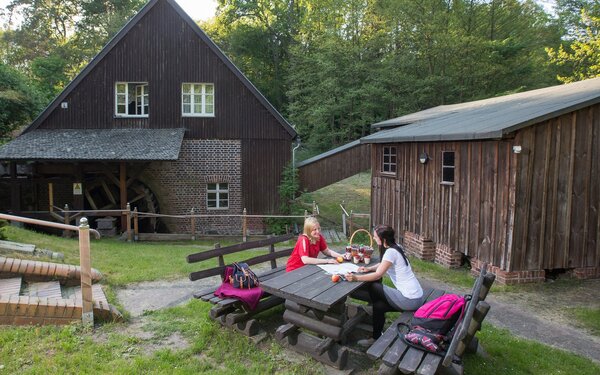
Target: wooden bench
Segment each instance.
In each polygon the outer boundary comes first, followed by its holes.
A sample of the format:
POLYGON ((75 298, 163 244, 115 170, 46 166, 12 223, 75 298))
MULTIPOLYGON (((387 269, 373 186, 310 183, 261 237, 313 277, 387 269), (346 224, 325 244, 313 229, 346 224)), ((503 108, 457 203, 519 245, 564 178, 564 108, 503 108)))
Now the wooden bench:
MULTIPOLYGON (((216 243, 215 249, 188 255, 186 258, 188 263, 192 263, 210 260, 218 259, 218 266, 212 268, 190 273, 189 278, 193 281, 218 275, 223 276, 226 265, 223 256, 243 251, 268 247, 267 254, 257 256, 244 260, 240 259, 236 260, 252 266, 270 261, 270 269, 263 272, 256 272, 258 277, 261 282, 285 272, 285 265, 277 267, 277 259, 291 255, 293 248, 275 251, 275 244, 291 240, 296 237, 293 233, 261 240, 237 244, 222 248, 216 243)), ((215 296, 214 292, 221 285, 219 284, 194 293, 194 297, 214 304, 209 313, 210 317, 223 325, 234 328, 248 336, 255 336, 259 331, 259 325, 252 317, 256 314, 283 303, 284 299, 264 293, 257 307, 253 310, 249 310, 240 300, 233 298, 223 298, 215 296)))
MULTIPOLYGON (((463 375, 462 355, 467 351, 477 351, 478 342, 475 333, 481 329, 481 324, 490 308, 485 299, 495 279, 495 275, 491 273, 486 273, 486 268, 484 264, 471 292, 472 299, 468 302, 463 319, 458 327, 445 356, 437 355, 408 345, 398 336, 397 325, 401 322, 408 323, 414 312, 403 312, 367 351, 368 357, 374 360, 382 360, 378 374, 394 374, 398 373, 409 374, 432 375, 437 373, 446 374, 463 375)), ((425 292, 426 301, 432 300, 444 294, 441 290, 430 289, 425 292)))

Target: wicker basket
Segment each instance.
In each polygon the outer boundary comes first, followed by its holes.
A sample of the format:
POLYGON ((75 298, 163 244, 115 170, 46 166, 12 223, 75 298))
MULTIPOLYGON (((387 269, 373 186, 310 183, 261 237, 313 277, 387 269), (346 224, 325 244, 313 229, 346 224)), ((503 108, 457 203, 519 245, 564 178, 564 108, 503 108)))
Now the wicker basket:
POLYGON ((355 235, 359 232, 364 232, 369 236, 370 242, 370 247, 373 248, 373 238, 369 231, 368 231, 365 229, 356 229, 358 230, 354 231, 350 238, 349 244, 352 245, 353 239, 355 235))

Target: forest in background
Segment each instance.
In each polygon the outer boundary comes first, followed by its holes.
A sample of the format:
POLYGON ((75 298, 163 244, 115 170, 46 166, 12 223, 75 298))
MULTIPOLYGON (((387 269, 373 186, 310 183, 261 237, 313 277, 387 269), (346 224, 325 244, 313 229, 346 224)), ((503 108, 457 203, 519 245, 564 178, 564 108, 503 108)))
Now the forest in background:
MULTIPOLYGON (((492 97, 600 76, 600 4, 595 0, 557 0, 554 14, 548 14, 538 2, 530 0, 219 0, 216 17, 199 25, 299 132, 304 148, 300 158, 305 158, 369 134, 372 123, 432 107, 492 97)), ((142 0, 12 0, 6 9, 0 10, 7 20, 21 19, 19 24, 5 25, 0 31, 0 138, 6 140, 37 116, 146 2, 142 0)))

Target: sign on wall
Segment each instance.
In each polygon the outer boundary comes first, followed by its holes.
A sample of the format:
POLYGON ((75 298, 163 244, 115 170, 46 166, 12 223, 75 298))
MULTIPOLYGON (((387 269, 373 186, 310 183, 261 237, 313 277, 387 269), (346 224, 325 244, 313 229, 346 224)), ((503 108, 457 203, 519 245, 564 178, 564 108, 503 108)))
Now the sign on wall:
POLYGON ((82 183, 78 182, 80 183, 73 183, 73 195, 82 195, 82 183))

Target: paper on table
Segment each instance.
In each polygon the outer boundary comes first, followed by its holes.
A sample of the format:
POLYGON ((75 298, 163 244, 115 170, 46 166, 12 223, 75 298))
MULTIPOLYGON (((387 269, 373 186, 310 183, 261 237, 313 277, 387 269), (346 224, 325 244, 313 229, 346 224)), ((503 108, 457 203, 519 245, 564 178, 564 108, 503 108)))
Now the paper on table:
POLYGON ((342 263, 340 264, 334 264, 318 265, 318 268, 319 267, 329 274, 345 274, 351 272, 357 272, 358 268, 360 268, 356 265, 351 263, 342 263))

